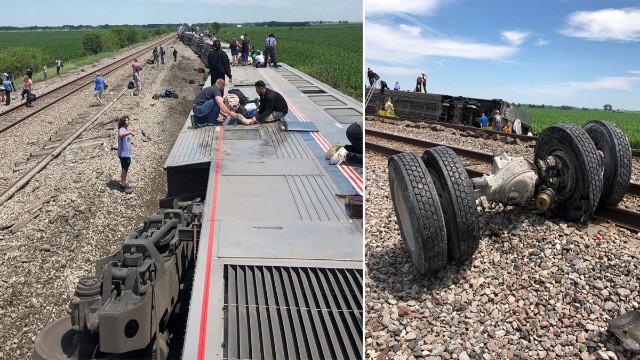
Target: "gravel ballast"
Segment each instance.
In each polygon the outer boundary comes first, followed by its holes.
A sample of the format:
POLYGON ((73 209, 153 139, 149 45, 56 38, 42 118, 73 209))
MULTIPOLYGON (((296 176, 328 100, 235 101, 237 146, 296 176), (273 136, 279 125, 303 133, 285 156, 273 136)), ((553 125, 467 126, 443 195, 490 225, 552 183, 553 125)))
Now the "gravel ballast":
MULTIPOLYGON (((366 262, 365 297, 366 326, 365 343, 369 359, 541 359, 545 358, 626 359, 634 358, 607 329, 607 321, 627 311, 639 309, 640 241, 636 234, 610 224, 593 222, 586 226, 546 217, 538 213, 534 207, 505 207, 501 205, 479 206, 481 237, 479 248, 471 260, 459 265, 449 265, 443 270, 431 276, 423 276, 413 267, 401 239, 388 187, 387 157, 366 151, 366 210, 365 255, 366 262)), ((466 139, 441 137, 442 132, 429 132, 424 129, 416 129, 422 139, 461 146, 466 139)), ((366 128, 381 130, 391 125, 366 122, 366 128)), ((396 127, 405 134, 414 130, 396 127)), ((482 151, 480 143, 472 148, 482 151)), ((524 149, 521 156, 529 157, 524 149)))
MULTIPOLYGON (((0 207, 0 304, 0 359, 29 359, 36 335, 50 322, 66 315, 78 278, 93 274, 95 261, 109 254, 118 247, 132 230, 141 226, 146 217, 158 211, 158 199, 166 194, 166 177, 162 166, 189 113, 202 76, 192 70, 202 65, 191 50, 175 40, 165 46, 169 53, 175 45, 178 51, 178 63, 168 58, 164 65, 146 65, 141 73, 143 96, 131 96, 128 89, 116 101, 116 97, 131 79, 131 67, 126 67, 108 77, 109 89, 105 103, 115 102, 97 119, 96 125, 89 129, 20 191, 0 207), (121 168, 116 152, 116 119, 123 115, 130 115, 131 129, 139 146, 133 149, 129 178, 134 193, 126 194, 117 189, 121 168), (181 98, 153 100, 150 95, 161 92, 169 87, 181 98)), ((90 88, 72 95, 56 108, 60 118, 73 119, 97 114, 102 108, 94 106, 93 92, 90 88)), ((25 156, 19 152, 20 142, 37 142, 50 135, 48 126, 36 121, 24 126, 18 126, 11 130, 18 156, 25 156)), ((65 80, 63 75, 35 85, 37 90, 65 80)), ((138 58, 142 64, 147 58, 138 58)))

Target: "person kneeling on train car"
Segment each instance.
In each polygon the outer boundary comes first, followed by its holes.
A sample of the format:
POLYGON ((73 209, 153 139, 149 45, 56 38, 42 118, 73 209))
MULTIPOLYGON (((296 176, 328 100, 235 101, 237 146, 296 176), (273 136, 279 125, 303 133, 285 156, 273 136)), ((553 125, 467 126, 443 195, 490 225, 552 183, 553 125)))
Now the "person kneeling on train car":
POLYGON ((216 125, 220 124, 218 118, 221 110, 232 118, 237 120, 239 115, 235 112, 228 109, 224 103, 222 95, 224 93, 225 83, 224 79, 218 79, 213 86, 207 87, 201 90, 194 99, 192 124, 194 128, 210 125, 216 125))
POLYGON ((272 89, 268 89, 263 81, 259 80, 254 83, 256 91, 260 97, 259 106, 257 116, 246 119, 246 122, 241 122, 246 125, 258 123, 269 123, 281 120, 285 117, 288 112, 288 106, 286 101, 282 95, 272 89))

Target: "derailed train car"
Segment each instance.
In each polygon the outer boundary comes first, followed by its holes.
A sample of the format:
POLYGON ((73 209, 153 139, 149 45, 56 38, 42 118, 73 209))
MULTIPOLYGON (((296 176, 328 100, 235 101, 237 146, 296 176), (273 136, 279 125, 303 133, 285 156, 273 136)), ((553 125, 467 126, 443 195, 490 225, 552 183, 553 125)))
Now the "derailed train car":
POLYGON ((382 94, 380 90, 376 89, 366 107, 365 112, 371 115, 376 114, 378 110, 382 109, 390 97, 394 106, 395 115, 401 118, 411 120, 422 120, 479 126, 478 120, 483 112, 489 117, 495 110, 499 110, 502 115, 509 123, 512 129, 516 129, 513 124, 518 120, 521 125, 519 134, 527 134, 531 129, 531 119, 529 114, 510 103, 500 99, 483 99, 458 96, 403 91, 387 90, 382 94))
MULTIPOLYGON (((94 275, 79 279, 69 307, 69 315, 48 325, 36 338, 32 359, 81 359, 182 358, 186 359, 363 358, 364 321, 362 231, 362 169, 320 161, 335 141, 346 142, 344 127, 335 124, 351 124, 362 119, 362 104, 303 74, 285 64, 274 71, 245 67, 234 70, 234 86, 250 97, 256 97, 255 80, 262 79, 284 96, 291 110, 281 122, 248 126, 231 124, 193 128, 188 117, 164 165, 167 178, 167 194, 160 202, 161 213, 148 217, 142 227, 131 233, 119 249, 96 263, 94 275), (305 113, 315 115, 313 124, 306 119, 305 113), (298 96, 311 88, 313 94, 298 96)), ((203 60, 211 45, 196 35, 184 33, 179 36, 203 60)), ((208 78, 202 86, 211 85, 208 78)))

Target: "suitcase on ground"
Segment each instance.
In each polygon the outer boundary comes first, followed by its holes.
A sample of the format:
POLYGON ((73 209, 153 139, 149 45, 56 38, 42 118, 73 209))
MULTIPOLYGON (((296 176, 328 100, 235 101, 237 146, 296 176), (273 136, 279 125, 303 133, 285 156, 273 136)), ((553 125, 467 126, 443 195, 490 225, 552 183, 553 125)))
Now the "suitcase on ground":
POLYGON ((26 96, 28 102, 32 102, 36 101, 37 97, 36 94, 32 93, 28 93, 26 96))

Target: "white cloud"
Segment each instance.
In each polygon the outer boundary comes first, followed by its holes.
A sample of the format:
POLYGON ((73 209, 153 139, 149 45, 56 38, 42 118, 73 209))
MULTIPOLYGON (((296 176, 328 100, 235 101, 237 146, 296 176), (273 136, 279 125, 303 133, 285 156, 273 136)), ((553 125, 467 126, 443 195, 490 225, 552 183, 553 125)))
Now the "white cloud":
POLYGON ((611 90, 620 90, 625 91, 636 90, 640 90, 640 77, 602 77, 591 81, 571 82, 566 82, 529 88, 528 90, 531 91, 549 94, 562 94, 571 93, 584 90, 588 91, 611 90))
POLYGON ((632 71, 628 71, 628 72, 633 74, 640 75, 640 70, 630 70, 632 71))
POLYGON ((405 75, 415 75, 417 72, 414 65, 410 67, 394 66, 384 66, 376 65, 375 68, 376 73, 388 75, 396 75, 400 76, 405 75))
POLYGON ((545 46, 549 44, 551 42, 545 39, 540 38, 538 38, 534 45, 539 46, 545 46))
POLYGON ((575 12, 569 15, 566 21, 565 27, 559 31, 563 35, 580 38, 588 40, 601 41, 613 40, 616 41, 640 41, 640 9, 630 8, 624 9, 604 9, 596 11, 581 11, 575 12))
POLYGON ((499 45, 470 41, 423 37, 419 28, 405 25, 400 25, 396 27, 381 24, 368 20, 365 26, 365 46, 367 59, 390 62, 403 65, 413 65, 423 63, 422 57, 429 56, 460 57, 460 58, 501 60, 510 57, 517 51, 517 47, 499 45))
POLYGON ((500 34, 503 40, 514 46, 518 46, 522 44, 531 34, 531 32, 522 31, 514 30, 508 30, 506 31, 501 31, 500 34))
POLYGON ((394 14, 423 14, 430 15, 438 6, 443 0, 422 0, 406 1, 374 0, 366 0, 364 2, 366 15, 377 14, 383 14, 387 15, 394 14))

